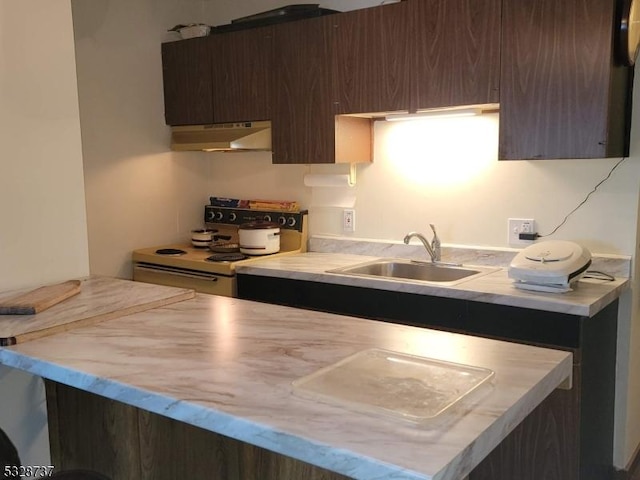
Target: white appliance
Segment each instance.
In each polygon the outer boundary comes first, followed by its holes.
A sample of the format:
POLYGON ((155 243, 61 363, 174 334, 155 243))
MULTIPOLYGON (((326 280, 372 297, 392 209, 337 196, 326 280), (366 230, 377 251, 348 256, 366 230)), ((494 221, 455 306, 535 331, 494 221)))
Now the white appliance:
POLYGON ((242 249, 239 233, 241 226, 251 222, 277 225, 279 230, 278 241, 278 248, 269 250, 270 256, 282 256, 306 251, 308 231, 306 210, 296 212, 222 207, 207 205, 204 212, 205 226, 216 232, 214 236, 226 239, 228 245, 238 245, 238 251, 225 253, 213 254, 216 250, 209 247, 199 248, 190 244, 173 244, 135 250, 132 255, 133 263, 133 279, 137 281, 193 289, 198 292, 233 297, 237 296, 236 267, 260 260, 261 255, 248 257, 241 253, 242 249))
POLYGON ((529 246, 518 253, 509 266, 508 274, 514 281, 514 286, 521 289, 547 292, 562 293, 572 290, 571 285, 583 276, 591 264, 591 253, 584 247, 576 243, 567 241, 545 241, 529 246))

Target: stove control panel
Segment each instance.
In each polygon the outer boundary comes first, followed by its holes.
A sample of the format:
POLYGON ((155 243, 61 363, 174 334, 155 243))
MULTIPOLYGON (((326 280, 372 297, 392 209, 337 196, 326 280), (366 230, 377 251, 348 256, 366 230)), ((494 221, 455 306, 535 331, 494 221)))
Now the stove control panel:
POLYGON ((207 223, 213 223, 231 225, 239 225, 250 222, 259 221, 273 222, 279 224, 282 229, 295 230, 301 232, 303 227, 303 221, 308 212, 305 210, 298 212, 265 211, 259 210, 232 208, 206 205, 204 212, 204 221, 207 223))

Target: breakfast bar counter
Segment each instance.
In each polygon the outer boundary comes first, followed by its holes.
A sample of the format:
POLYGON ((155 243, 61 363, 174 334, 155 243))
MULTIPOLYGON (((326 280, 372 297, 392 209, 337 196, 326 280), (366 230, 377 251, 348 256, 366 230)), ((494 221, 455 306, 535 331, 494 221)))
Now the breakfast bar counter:
MULTIPOLYGON (((0 363, 39 375, 48 380, 53 461, 65 463, 62 467, 96 468, 115 478, 124 478, 124 470, 145 478, 235 478, 251 478, 247 471, 222 450, 202 453, 211 460, 230 463, 221 474, 201 477, 184 469, 162 475, 143 473, 154 469, 152 464, 172 457, 166 448, 149 455, 149 446, 174 441, 175 432, 162 434, 150 427, 144 415, 133 416, 127 424, 110 410, 104 417, 109 428, 122 424, 114 447, 106 447, 108 433, 91 431, 91 418, 83 425, 79 417, 99 414, 97 409, 80 409, 59 397, 69 388, 127 407, 198 428, 200 433, 221 435, 279 456, 329 471, 322 478, 395 479, 463 479, 524 419, 559 386, 569 387, 573 368, 571 353, 469 336, 210 295, 199 294, 193 299, 0 349, 0 363), (293 391, 291 382, 371 347, 493 370, 495 374, 490 388, 472 403, 431 425, 418 425, 353 409, 340 404, 301 397, 293 391), (91 445, 93 435, 98 436, 109 463, 94 451, 83 459, 73 458, 72 445, 91 445), (65 430, 75 430, 87 437, 64 440, 65 430), (65 418, 58 409, 68 407, 72 412, 65 418)), ((190 450, 184 447, 184 463, 206 462, 190 450)), ((277 467, 273 478, 296 478, 277 467)))

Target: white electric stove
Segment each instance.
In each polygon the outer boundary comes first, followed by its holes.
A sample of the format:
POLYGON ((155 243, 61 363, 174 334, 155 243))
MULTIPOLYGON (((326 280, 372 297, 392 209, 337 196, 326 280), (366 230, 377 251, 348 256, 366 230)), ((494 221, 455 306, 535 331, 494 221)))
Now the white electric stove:
POLYGON ((235 268, 267 257, 281 256, 307 251, 307 211, 293 212, 286 212, 217 207, 207 205, 205 209, 205 223, 207 227, 216 230, 216 234, 226 237, 228 243, 238 243, 238 225, 252 221, 261 220, 278 223, 281 229, 280 238, 280 251, 269 255, 249 256, 235 252, 225 253, 217 253, 207 248, 197 248, 188 243, 180 244, 163 245, 135 250, 132 255, 133 265, 133 280, 156 284, 194 289, 198 292, 235 297, 237 293, 235 268))

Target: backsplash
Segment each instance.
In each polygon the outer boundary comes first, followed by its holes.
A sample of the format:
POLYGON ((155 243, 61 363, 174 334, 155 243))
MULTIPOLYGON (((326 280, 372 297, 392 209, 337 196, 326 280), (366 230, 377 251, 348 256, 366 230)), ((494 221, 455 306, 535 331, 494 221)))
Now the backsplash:
MULTIPOLYGON (((429 261, 427 253, 422 245, 407 245, 403 243, 384 240, 356 239, 341 237, 314 235, 309 240, 308 250, 312 252, 354 254, 381 257, 402 258, 423 261, 429 261)), ((498 249, 442 245, 442 261, 467 265, 490 266, 507 268, 518 250, 513 249, 498 249)), ((592 265, 589 269, 599 271, 621 278, 630 278, 631 257, 627 256, 602 255, 592 254, 592 265)))

